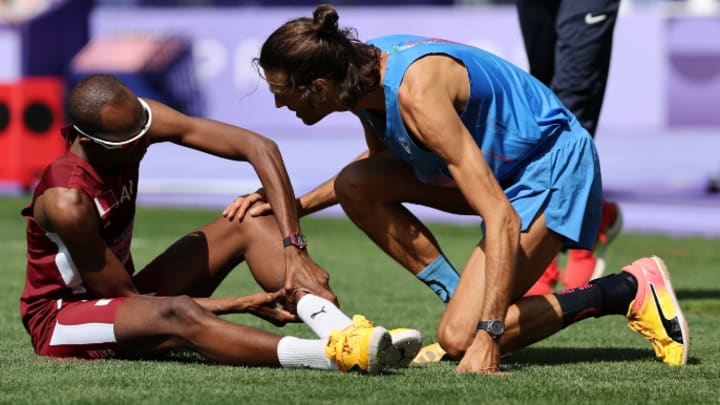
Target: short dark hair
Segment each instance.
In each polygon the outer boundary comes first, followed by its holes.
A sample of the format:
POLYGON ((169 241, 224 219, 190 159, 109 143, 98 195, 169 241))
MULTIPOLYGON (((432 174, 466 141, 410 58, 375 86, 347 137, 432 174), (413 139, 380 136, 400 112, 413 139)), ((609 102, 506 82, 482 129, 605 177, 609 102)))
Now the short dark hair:
POLYGON ((102 125, 101 114, 103 106, 119 106, 131 99, 135 98, 134 94, 127 86, 114 76, 107 74, 93 74, 86 77, 76 84, 71 90, 68 97, 68 114, 70 119, 74 124, 88 132, 95 132, 102 131, 102 125))

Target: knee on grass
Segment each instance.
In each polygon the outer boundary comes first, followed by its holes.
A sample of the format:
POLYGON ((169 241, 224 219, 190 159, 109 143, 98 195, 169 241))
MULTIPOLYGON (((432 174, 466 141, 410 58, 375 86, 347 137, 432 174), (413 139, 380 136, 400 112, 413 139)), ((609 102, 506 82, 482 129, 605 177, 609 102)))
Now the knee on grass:
POLYGON ((473 342, 476 331, 474 329, 469 331, 459 328, 446 325, 439 327, 437 333, 438 341, 447 354, 451 358, 460 358, 470 346, 473 342))

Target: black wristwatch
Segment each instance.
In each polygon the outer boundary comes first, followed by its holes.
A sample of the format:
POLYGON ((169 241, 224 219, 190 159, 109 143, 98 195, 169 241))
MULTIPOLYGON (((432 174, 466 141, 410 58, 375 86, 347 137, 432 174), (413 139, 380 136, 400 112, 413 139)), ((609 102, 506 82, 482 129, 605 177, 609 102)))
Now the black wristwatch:
POLYGON ((283 247, 294 246, 300 249, 306 249, 307 245, 307 240, 303 233, 299 232, 293 232, 287 237, 283 238, 283 247))
POLYGON ((490 320, 486 321, 482 321, 478 322, 477 326, 477 330, 483 330, 487 332, 492 338, 496 340, 500 338, 504 334, 505 328, 505 323, 501 320, 490 320))

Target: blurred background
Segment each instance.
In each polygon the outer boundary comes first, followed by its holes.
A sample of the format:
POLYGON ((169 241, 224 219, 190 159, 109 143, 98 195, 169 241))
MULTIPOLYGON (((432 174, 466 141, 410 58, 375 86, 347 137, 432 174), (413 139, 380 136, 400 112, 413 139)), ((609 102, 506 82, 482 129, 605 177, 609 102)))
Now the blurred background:
MULTIPOLYGON (((332 116, 308 128, 290 111, 276 109, 271 95, 251 63, 265 38, 287 19, 310 15, 318 2, 299 0, 0 0, 0 194, 18 195, 30 191, 43 166, 64 150, 58 129, 65 124, 65 94, 68 88, 88 74, 99 72, 116 74, 140 96, 160 100, 186 113, 213 118, 250 129, 276 140, 282 151, 298 196, 334 174, 364 149, 360 126, 349 114, 332 116)), ((656 0, 623 0, 615 30, 611 71, 596 140, 599 149, 606 194, 623 208, 626 231, 687 235, 720 236, 720 18, 720 2, 713 0, 660 1, 656 0)), ((514 1, 448 0, 359 0, 330 2, 338 9, 341 25, 355 27, 361 40, 392 33, 427 35, 477 45, 528 69, 514 1)), ((260 185, 249 164, 225 161, 172 145, 153 145, 142 165, 139 202, 148 205, 175 205, 220 208, 237 195, 253 191, 260 185)), ((478 218, 454 216, 421 207, 412 207, 424 219, 443 222, 476 223, 478 218)), ((331 208, 318 215, 343 215, 339 208, 331 208)))

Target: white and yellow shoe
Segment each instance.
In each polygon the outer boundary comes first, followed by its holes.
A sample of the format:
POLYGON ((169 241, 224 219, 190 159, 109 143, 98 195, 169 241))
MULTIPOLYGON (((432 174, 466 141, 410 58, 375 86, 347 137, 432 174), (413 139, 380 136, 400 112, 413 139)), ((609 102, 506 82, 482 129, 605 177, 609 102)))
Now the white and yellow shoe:
POLYGON ((384 328, 376 326, 364 317, 360 315, 353 315, 353 324, 343 330, 333 330, 330 335, 325 350, 325 355, 335 361, 340 371, 356 371, 371 374, 378 374, 386 368, 388 360, 393 361, 395 355, 391 353, 395 350, 392 345, 392 339, 389 332, 384 328))
POLYGON ((417 330, 409 328, 398 328, 390 331, 394 352, 391 354, 395 357, 387 361, 388 367, 403 368, 407 368, 422 348, 422 334, 417 330))

